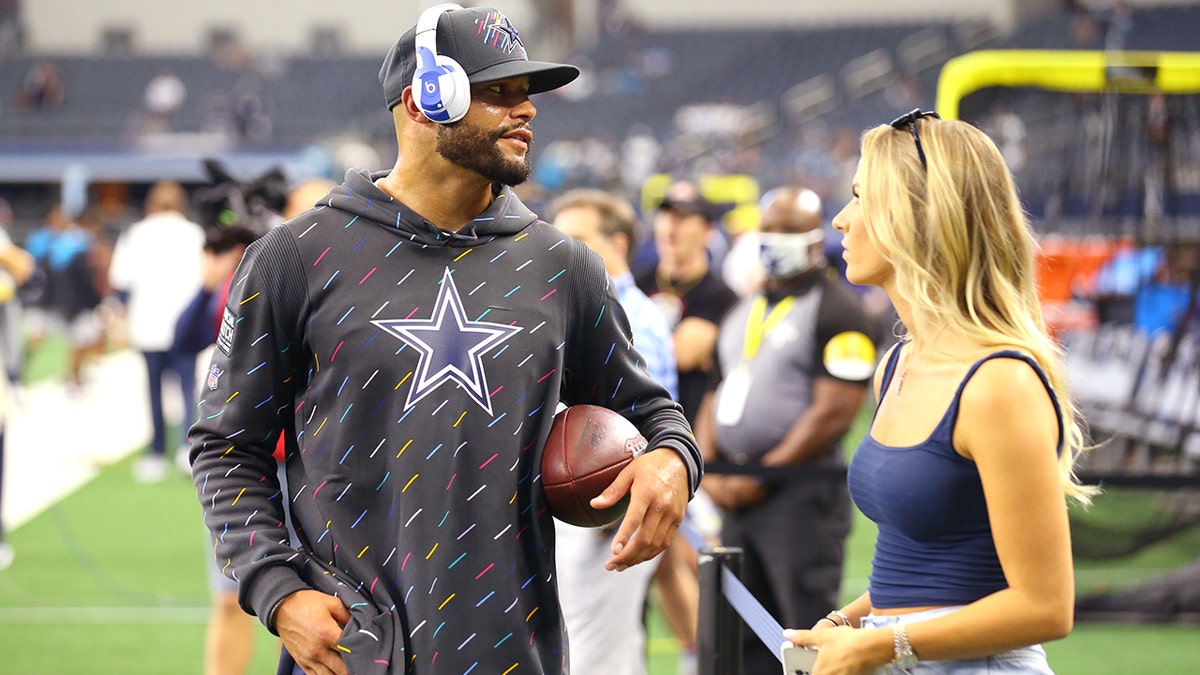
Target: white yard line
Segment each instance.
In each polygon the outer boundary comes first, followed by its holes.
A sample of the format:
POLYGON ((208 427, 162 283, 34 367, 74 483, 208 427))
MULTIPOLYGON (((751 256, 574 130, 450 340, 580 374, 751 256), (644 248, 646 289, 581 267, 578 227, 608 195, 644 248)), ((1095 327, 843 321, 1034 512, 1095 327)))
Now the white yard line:
MULTIPOLYGON (((88 370, 88 382, 79 393, 69 394, 61 382, 44 382, 23 388, 11 409, 6 435, 2 514, 6 531, 17 528, 90 481, 105 467, 118 461, 147 444, 151 435, 150 415, 147 401, 144 360, 138 352, 125 350, 107 355, 88 370)), ((167 384, 166 389, 168 423, 179 410, 178 395, 170 396, 177 388, 167 384)))

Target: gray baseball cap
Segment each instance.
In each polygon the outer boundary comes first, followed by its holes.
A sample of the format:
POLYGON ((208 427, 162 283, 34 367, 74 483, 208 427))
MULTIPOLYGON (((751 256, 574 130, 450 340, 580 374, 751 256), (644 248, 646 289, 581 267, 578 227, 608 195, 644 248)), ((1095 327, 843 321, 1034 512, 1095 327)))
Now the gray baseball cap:
MULTIPOLYGON (((572 65, 530 60, 516 29, 504 14, 493 8, 477 7, 453 10, 444 13, 438 18, 436 47, 439 54, 454 59, 463 69, 471 83, 488 82, 526 75, 530 77, 529 94, 540 93, 558 88, 576 79, 581 71, 572 65)), ((389 111, 400 102, 403 90, 410 85, 417 67, 414 26, 405 32, 390 49, 382 65, 379 76, 389 111)))

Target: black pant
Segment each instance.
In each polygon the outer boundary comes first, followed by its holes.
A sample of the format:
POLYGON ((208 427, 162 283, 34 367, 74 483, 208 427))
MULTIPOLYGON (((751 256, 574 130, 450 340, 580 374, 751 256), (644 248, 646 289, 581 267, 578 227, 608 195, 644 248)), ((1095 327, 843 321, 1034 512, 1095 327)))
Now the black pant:
MULTIPOLYGON (((844 548, 851 521, 851 505, 844 478, 799 478, 774 484, 767 499, 751 508, 724 514, 721 537, 723 546, 743 548, 743 571, 741 578, 746 587, 785 628, 809 628, 830 610, 837 608, 844 561, 844 548)), ((778 643, 768 650, 751 630, 745 629, 744 659, 746 675, 779 673, 778 643)))

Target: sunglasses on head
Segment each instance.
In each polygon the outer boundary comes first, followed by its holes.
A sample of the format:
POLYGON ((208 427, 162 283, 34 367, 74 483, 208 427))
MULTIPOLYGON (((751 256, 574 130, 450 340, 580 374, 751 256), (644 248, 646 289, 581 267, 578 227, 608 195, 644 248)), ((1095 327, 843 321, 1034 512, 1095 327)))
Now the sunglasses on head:
POLYGON ((890 126, 897 130, 902 130, 907 126, 910 130, 923 168, 927 171, 927 161, 918 134, 916 121, 922 118, 928 117, 936 119, 940 119, 940 115, 932 111, 923 111, 917 108, 896 118, 890 122, 890 126))

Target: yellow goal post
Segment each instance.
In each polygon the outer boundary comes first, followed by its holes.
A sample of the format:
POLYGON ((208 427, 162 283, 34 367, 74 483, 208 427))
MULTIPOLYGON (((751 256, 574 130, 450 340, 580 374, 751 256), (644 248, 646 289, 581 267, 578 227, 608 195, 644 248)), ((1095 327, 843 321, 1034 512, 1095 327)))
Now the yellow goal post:
POLYGON ((1189 94, 1200 92, 1200 52, 1104 51, 1064 50, 983 50, 969 53, 950 59, 940 73, 937 88, 936 109, 944 119, 958 119, 961 100, 973 92, 990 87, 1023 87, 1068 92, 1099 92, 1189 94))

